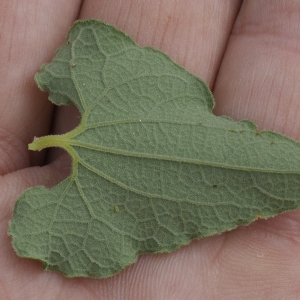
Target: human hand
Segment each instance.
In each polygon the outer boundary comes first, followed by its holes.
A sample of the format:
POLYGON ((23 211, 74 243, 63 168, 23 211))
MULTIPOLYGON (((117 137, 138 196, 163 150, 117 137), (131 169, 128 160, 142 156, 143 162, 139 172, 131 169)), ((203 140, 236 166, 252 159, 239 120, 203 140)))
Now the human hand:
POLYGON ((141 1, 93 0, 79 1, 27 1, 21 4, 15 0, 0 3, 1 44, 0 55, 1 100, 0 105, 0 201, 1 256, 0 293, 1 299, 171 299, 297 299, 300 293, 298 287, 300 220, 299 211, 288 213, 269 220, 260 220, 249 226, 216 236, 193 242, 171 254, 153 255, 144 255, 136 263, 114 277, 105 280, 83 279, 68 279, 54 272, 44 272, 40 263, 18 258, 13 251, 7 229, 13 206, 18 196, 25 188, 39 184, 51 186, 61 180, 68 174, 70 162, 65 153, 58 150, 31 154, 27 149, 27 144, 36 136, 69 131, 78 121, 76 109, 68 107, 56 109, 54 113, 46 94, 38 91, 33 80, 34 75, 42 64, 51 60, 55 49, 62 44, 72 23, 78 18, 96 18, 115 25, 129 34, 141 45, 151 45, 169 54, 174 60, 205 80, 213 90, 217 105, 214 113, 228 115, 236 120, 251 119, 262 129, 272 129, 298 139, 297 100, 300 89, 296 84, 300 76, 297 66, 297 29, 300 23, 299 15, 300 3, 272 1, 244 1, 240 10, 241 1, 233 0, 186 1, 166 0, 141 1))

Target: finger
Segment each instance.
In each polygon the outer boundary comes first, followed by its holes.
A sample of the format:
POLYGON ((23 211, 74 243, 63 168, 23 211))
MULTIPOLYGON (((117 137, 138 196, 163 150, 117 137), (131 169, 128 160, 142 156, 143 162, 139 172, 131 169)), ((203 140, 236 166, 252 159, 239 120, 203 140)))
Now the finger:
POLYGON ((68 1, 22 1, 14 0, 10 1, 1 1, 0 6, 1 45, 0 50, 0 77, 1 85, 0 114, 0 174, 8 173, 28 166, 32 164, 40 164, 44 157, 30 154, 27 149, 27 145, 32 139, 34 135, 39 136, 47 133, 51 123, 51 114, 52 108, 47 100, 47 96, 38 91, 33 80, 34 75, 38 70, 41 64, 49 60, 53 55, 54 50, 63 40, 69 27, 77 17, 81 2, 80 0, 68 1))
MULTIPOLYGON (((245 1, 238 17, 228 44, 220 70, 216 80, 214 92, 217 102, 216 113, 232 116, 235 120, 250 119, 259 125, 259 129, 269 129, 278 131, 296 139, 300 138, 299 128, 300 124, 299 103, 300 87, 298 83, 300 79, 299 67, 300 59, 298 52, 300 46, 299 31, 300 22, 299 11, 299 1, 245 1)), ((299 295, 293 287, 297 284, 295 278, 299 278, 299 241, 300 211, 290 212, 269 220, 261 220, 253 224, 247 229, 241 228, 228 234, 228 242, 223 248, 222 254, 218 257, 221 267, 219 283, 223 290, 234 290, 248 298, 260 298, 263 294, 270 298, 284 298, 288 295, 299 295)))
POLYGON ((259 125, 259 129, 268 129, 277 131, 298 139, 300 138, 300 114, 299 103, 300 88, 299 81, 300 77, 299 66, 300 62, 299 49, 300 45, 299 32, 300 19, 299 14, 299 1, 245 1, 233 30, 215 85, 214 94, 217 101, 216 113, 230 116, 237 120, 250 119, 259 125))
POLYGON ((209 262, 209 270, 207 277, 214 278, 217 288, 214 292, 216 299, 299 299, 299 289, 296 288, 299 282, 300 245, 299 232, 299 212, 296 211, 278 216, 274 218, 266 220, 260 220, 246 227, 242 226, 235 230, 222 235, 223 243, 218 245, 218 252, 211 248, 211 253, 208 252, 204 254, 209 262))
POLYGON ((181 1, 175 0, 165 1, 157 0, 149 2, 134 0, 121 1, 113 0, 104 0, 100 1, 90 0, 86 0, 83 4, 80 16, 82 18, 96 18, 115 25, 130 35, 140 46, 153 46, 167 53, 178 63, 184 66, 193 73, 198 75, 212 85, 222 57, 224 49, 240 4, 240 0, 230 1, 222 1, 218 0, 210 1, 181 1))
MULTIPOLYGON (((97 18, 117 26, 134 38, 138 44, 154 46, 166 52, 176 61, 202 77, 213 86, 214 76, 219 66, 226 43, 226 38, 230 34, 232 25, 238 9, 239 1, 208 1, 204 2, 194 1, 153 1, 149 2, 137 1, 100 1, 86 0, 82 7, 80 18, 97 18)), ((122 293, 122 299, 146 299, 152 294, 154 299, 159 295, 165 295, 164 299, 175 299, 176 290, 171 289, 175 282, 187 275, 193 264, 191 257, 187 258, 186 251, 180 251, 167 259, 166 256, 152 256, 142 257, 139 262, 115 278, 99 282, 96 286, 94 281, 85 281, 85 285, 88 291, 105 299, 117 297, 122 293), (174 261, 181 261, 186 262, 186 267, 182 269, 182 264, 178 264, 178 268, 174 268, 174 261), (131 288, 134 280, 136 288, 131 291, 125 289, 127 281, 131 288), (164 285, 158 284, 158 279, 168 282, 164 285), (153 268, 159 271, 154 274, 153 268), (151 264, 156 267, 151 268, 151 264), (171 291, 169 295, 165 293, 171 291)), ((193 284, 200 279, 199 275, 188 282, 184 289, 185 293, 189 288, 194 288, 193 284)), ((64 112, 60 111, 60 116, 58 130, 64 127, 64 112)), ((198 295, 201 286, 193 292, 198 295)))

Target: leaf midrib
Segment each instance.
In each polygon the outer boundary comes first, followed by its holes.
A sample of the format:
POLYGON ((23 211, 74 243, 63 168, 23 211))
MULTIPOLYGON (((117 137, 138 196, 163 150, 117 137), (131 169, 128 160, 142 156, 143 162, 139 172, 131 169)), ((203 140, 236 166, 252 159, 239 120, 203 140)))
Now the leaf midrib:
POLYGON ((113 154, 123 156, 161 160, 173 162, 178 162, 187 163, 225 169, 249 172, 254 172, 278 174, 291 174, 300 175, 300 169, 298 172, 294 170, 277 170, 257 168, 253 168, 249 167, 228 165, 220 163, 215 163, 193 159, 177 157, 175 155, 174 157, 163 155, 157 155, 146 153, 129 151, 125 151, 120 149, 115 149, 91 144, 73 140, 70 140, 70 146, 85 148, 91 150, 113 154))

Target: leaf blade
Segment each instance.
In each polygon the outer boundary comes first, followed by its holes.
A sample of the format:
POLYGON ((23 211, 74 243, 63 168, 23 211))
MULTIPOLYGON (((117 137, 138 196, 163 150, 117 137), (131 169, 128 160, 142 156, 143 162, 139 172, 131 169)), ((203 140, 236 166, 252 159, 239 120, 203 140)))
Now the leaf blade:
POLYGON ((50 99, 55 105, 76 104, 82 115, 81 124, 74 130, 60 137, 43 137, 33 142, 37 149, 52 146, 64 147, 71 155, 73 160, 73 169, 70 177, 53 189, 37 188, 29 189, 18 199, 13 219, 10 223, 9 232, 13 239, 13 245, 18 255, 42 260, 46 269, 59 271, 70 277, 84 276, 99 277, 111 276, 136 260, 137 256, 143 253, 159 253, 172 251, 196 238, 200 238, 232 229, 242 224, 247 225, 259 217, 265 218, 299 207, 300 144, 279 134, 266 131, 259 133, 256 126, 250 121, 235 122, 229 118, 213 116, 212 111, 214 101, 211 93, 203 81, 189 73, 173 62, 164 54, 152 48, 140 48, 126 35, 112 26, 93 20, 77 22, 71 30, 66 44, 57 52, 53 62, 43 66, 36 78, 39 87, 50 92, 50 99), (50 206, 51 211, 47 218, 43 217, 50 206))

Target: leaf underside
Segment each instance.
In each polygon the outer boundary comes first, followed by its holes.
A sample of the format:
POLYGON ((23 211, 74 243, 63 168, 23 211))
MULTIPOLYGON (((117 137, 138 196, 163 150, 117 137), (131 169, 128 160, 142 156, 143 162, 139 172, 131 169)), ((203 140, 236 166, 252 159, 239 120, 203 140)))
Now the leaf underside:
POLYGON ((256 125, 249 121, 236 122, 226 117, 217 117, 212 114, 214 101, 211 93, 203 81, 186 71, 161 52, 152 48, 141 48, 129 37, 114 27, 95 20, 77 21, 70 31, 66 42, 57 52, 52 62, 43 66, 35 79, 41 90, 48 91, 50 100, 57 105, 75 104, 81 112, 82 118, 79 127, 64 135, 43 137, 31 143, 31 149, 39 150, 46 147, 57 146, 66 149, 72 157, 73 164, 72 173, 65 181, 53 188, 37 187, 26 190, 17 201, 9 228, 13 246, 18 256, 42 260, 45 269, 59 271, 69 277, 87 276, 99 278, 111 276, 137 260, 138 254, 168 252, 172 251, 196 238, 201 238, 230 230, 242 224, 248 224, 259 217, 266 218, 299 207, 300 144, 274 132, 265 131, 258 133, 256 125))

